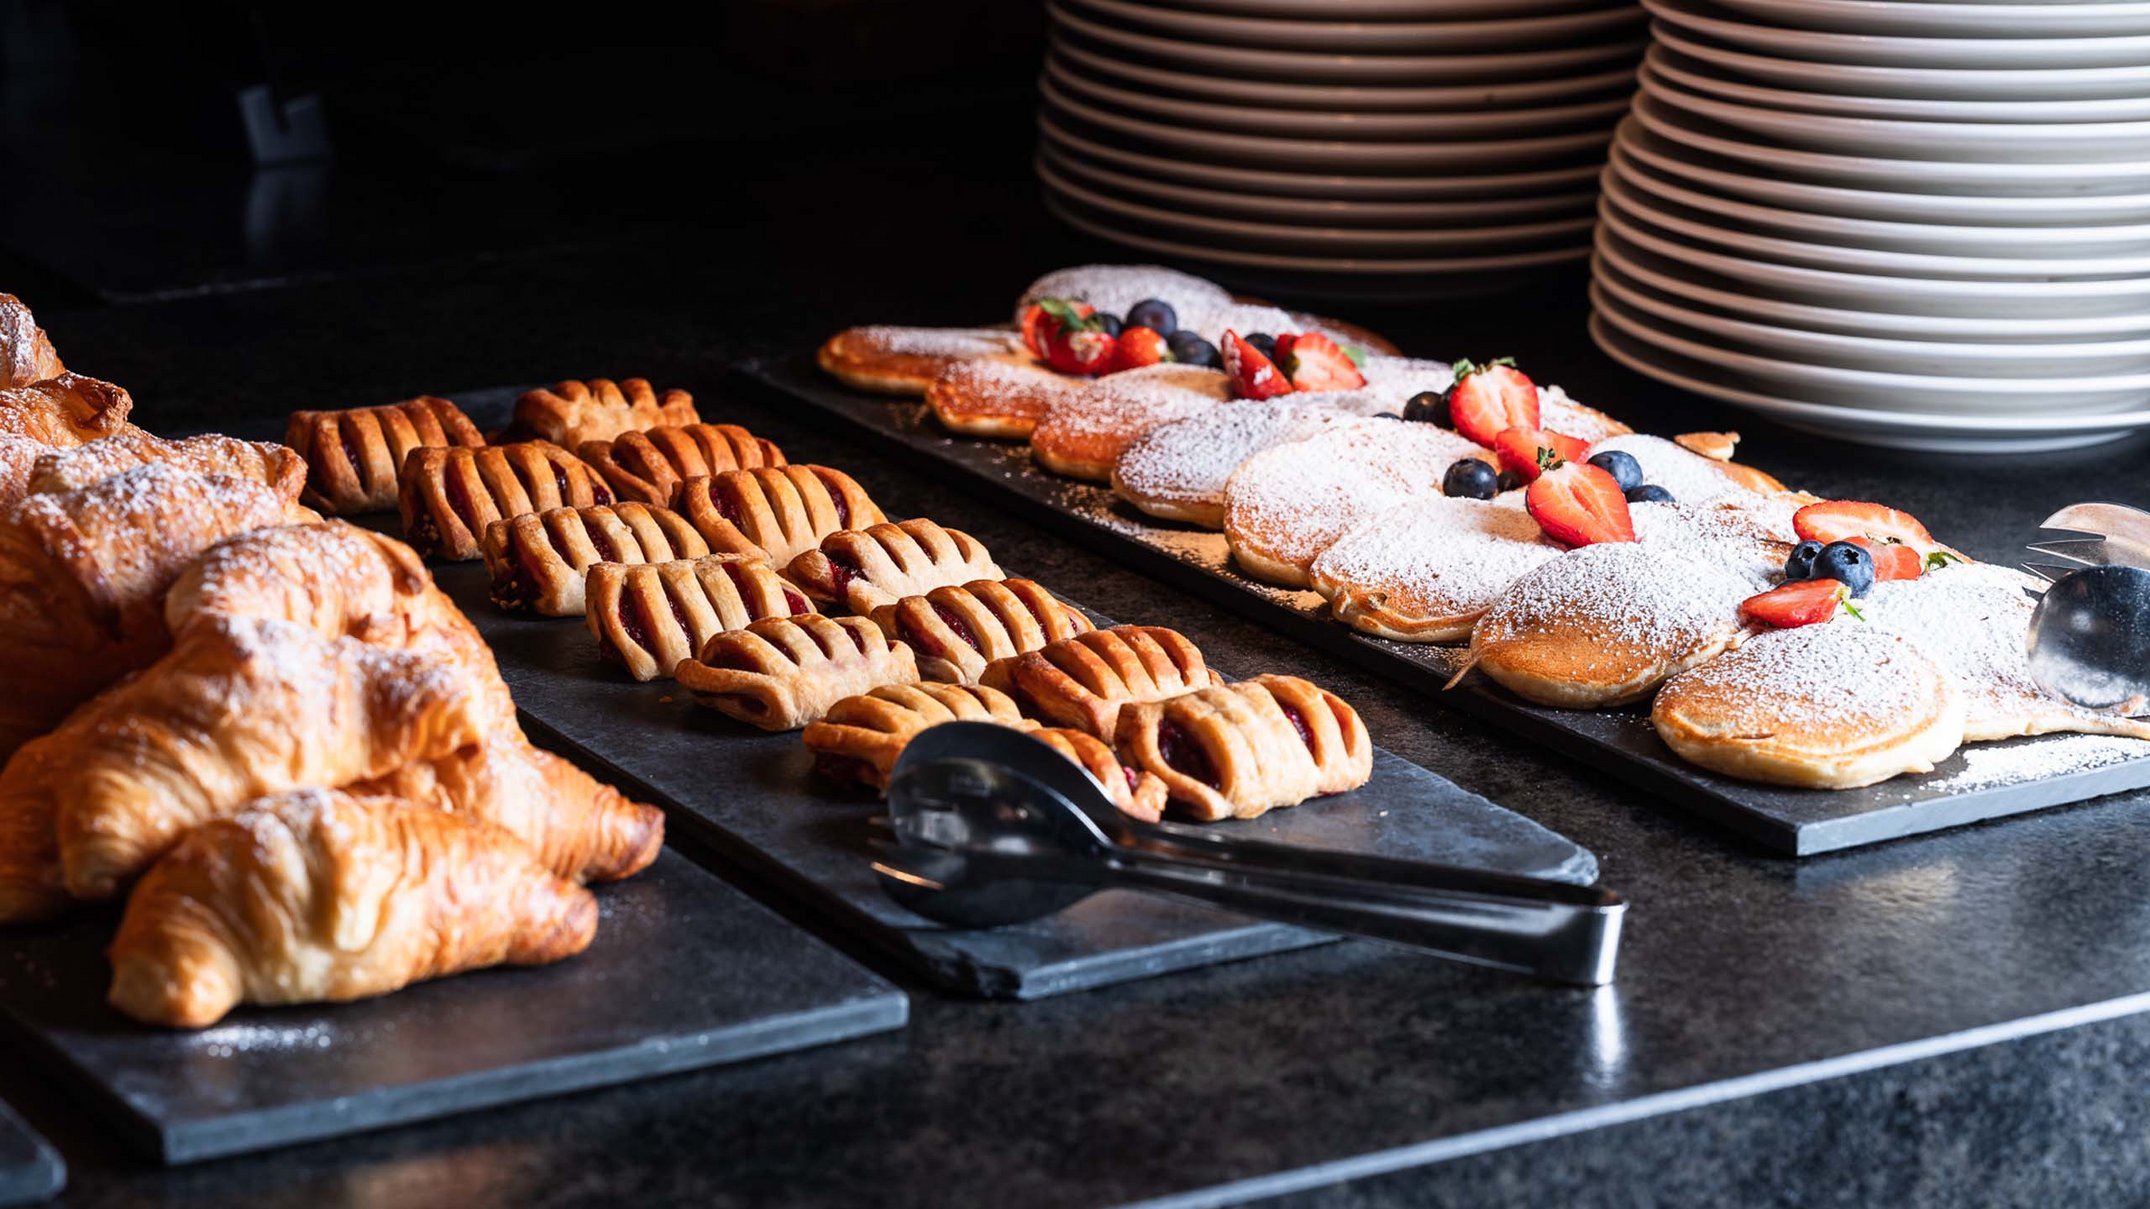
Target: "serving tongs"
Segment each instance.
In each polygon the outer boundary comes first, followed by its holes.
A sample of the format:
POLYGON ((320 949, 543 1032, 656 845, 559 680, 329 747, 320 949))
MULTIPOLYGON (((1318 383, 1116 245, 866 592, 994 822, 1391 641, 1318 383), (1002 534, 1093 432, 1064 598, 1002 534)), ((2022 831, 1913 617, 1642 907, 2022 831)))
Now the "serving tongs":
POLYGON ((2139 714, 2150 702, 2150 513, 2117 504, 2081 503, 2060 510, 2040 527, 2090 536, 2032 543, 2029 548, 2060 562, 2027 562, 2024 569, 2046 581, 2030 626, 2028 655, 2031 674, 2044 690, 2087 708, 2139 714))
POLYGON ((961 928, 990 928, 1041 918, 1107 888, 1139 889, 1193 899, 1262 918, 1406 945, 1450 958, 1577 985, 1602 986, 1613 978, 1625 903, 1610 891, 1535 878, 1227 837, 1184 825, 1144 823, 1120 813, 1089 773, 1037 740, 1001 725, 957 722, 930 728, 909 742, 891 774, 887 799, 894 841, 882 844, 874 867, 892 899, 923 917, 961 928))

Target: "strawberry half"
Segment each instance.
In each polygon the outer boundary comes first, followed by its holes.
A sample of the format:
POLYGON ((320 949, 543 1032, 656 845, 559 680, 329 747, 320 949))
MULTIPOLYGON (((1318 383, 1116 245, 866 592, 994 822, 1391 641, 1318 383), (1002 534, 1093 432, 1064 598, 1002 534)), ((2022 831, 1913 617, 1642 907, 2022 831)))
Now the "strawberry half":
POLYGON ((1022 343, 1038 358, 1046 360, 1051 334, 1061 326, 1084 319, 1094 314, 1094 308, 1086 303, 1071 300, 1047 298, 1032 304, 1024 310, 1020 321, 1022 343))
POLYGON ((1499 433, 1493 444, 1502 469, 1513 472, 1526 482, 1534 481, 1546 470, 1568 462, 1585 461, 1589 446, 1587 442, 1561 434, 1543 430, 1514 427, 1499 433))
POLYGON ((1118 372, 1173 360, 1165 337, 1152 329, 1141 325, 1124 328, 1117 339, 1116 355, 1108 372, 1118 372))
POLYGON ((1927 560, 1915 546, 1898 542, 1879 542, 1863 536, 1845 539, 1864 548, 1872 555, 1877 581, 1918 579, 1926 569, 1927 560))
POLYGON ((1742 620, 1781 629, 1827 622, 1849 607, 1850 591, 1846 585, 1834 579, 1818 579, 1787 583, 1743 601, 1740 607, 1742 620))
POLYGON ((1526 509, 1549 538, 1570 548, 1610 542, 1634 542, 1636 538, 1628 503, 1616 480, 1609 472, 1585 462, 1569 462, 1545 471, 1529 485, 1525 497, 1526 509))
POLYGON ((1085 320, 1072 324, 1061 324, 1052 330, 1047 339, 1045 360, 1051 368, 1067 374, 1090 376, 1107 372, 1117 356, 1117 339, 1085 320))
POLYGON ((1824 542, 1863 539, 1874 546, 1902 544, 1912 547, 1921 558, 1940 547, 1924 525, 1907 513, 1875 503, 1835 500, 1806 505, 1795 514, 1793 524, 1800 538, 1824 542))
POLYGON ((1500 433, 1510 428, 1539 429, 1542 420, 1536 384, 1515 368, 1512 358, 1504 358, 1482 365, 1460 360, 1453 365, 1455 380, 1446 393, 1453 428, 1461 435, 1482 446, 1491 447, 1500 433))
POLYGON ((1297 391, 1323 391, 1357 389, 1366 386, 1366 379, 1348 353, 1332 339, 1318 332, 1298 333, 1277 336, 1277 363, 1297 391))
POLYGON ((1295 387, 1273 362, 1234 331, 1226 330, 1221 341, 1223 368, 1227 374, 1234 398, 1261 400, 1292 392, 1295 387))

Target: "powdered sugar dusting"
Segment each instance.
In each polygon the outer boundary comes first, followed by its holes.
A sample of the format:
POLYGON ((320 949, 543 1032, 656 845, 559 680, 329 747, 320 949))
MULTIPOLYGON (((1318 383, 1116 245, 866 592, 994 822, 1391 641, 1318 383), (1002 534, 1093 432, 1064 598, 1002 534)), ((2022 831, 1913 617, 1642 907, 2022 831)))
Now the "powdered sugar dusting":
POLYGON ((1056 270, 1037 279, 1024 291, 1015 309, 1018 322, 1027 306, 1045 297, 1085 301, 1099 311, 1122 316, 1139 301, 1158 299, 1172 304, 1181 327, 1194 329, 1214 340, 1216 333, 1210 330, 1215 317, 1233 304, 1228 291, 1200 277, 1157 265, 1085 265, 1056 270))
MULTIPOLYGON (((1219 371, 1196 366, 1165 363, 1122 372, 1093 382, 1055 402, 1032 438, 1033 444, 1048 449, 1071 442, 1117 442, 1123 445, 1155 426, 1217 407, 1229 394, 1225 375, 1219 371)), ((1110 462, 1120 449, 1097 449, 1097 455, 1110 462)))
POLYGON ((1630 431, 1627 426, 1570 398, 1562 387, 1554 385, 1539 387, 1541 425, 1545 428, 1593 444, 1630 431))
POLYGON ((1680 550, 1637 543, 1605 543, 1571 550, 1519 578, 1480 621, 1480 634, 1489 640, 1510 640, 1556 630, 1586 634, 1605 645, 1631 655, 1674 658, 1738 629, 1738 605, 1752 593, 1750 583, 1718 565, 1680 550))
POLYGON ((2150 758, 2150 740, 2096 735, 2066 735, 2006 744, 1966 748, 1962 753, 1964 768, 1924 783, 1928 787, 1955 793, 2059 777, 2150 758))
POLYGON ((1608 451, 1623 451, 1633 456, 1643 470, 1645 482, 1663 487, 1682 503, 1699 503, 1731 492, 1747 490, 1716 463, 1663 438, 1644 434, 1626 434, 1600 440, 1591 447, 1591 456, 1608 451))
POLYGON ((1122 453, 1114 472, 1130 493, 1152 500, 1182 504, 1222 504, 1227 479, 1246 459, 1263 450, 1313 437, 1334 426, 1375 423, 1336 407, 1296 401, 1236 402, 1153 428, 1122 453))
POLYGON ((1016 337, 1008 330, 992 328, 939 328, 886 325, 870 325, 853 329, 851 334, 861 341, 892 353, 931 357, 960 358, 984 357, 1012 351, 1016 344, 1016 337))
POLYGON ((1311 567, 1316 587, 1327 595, 1347 590, 1382 594, 1381 608, 1395 615, 1424 623, 1463 616, 1486 609, 1521 576, 1560 555, 1560 548, 1544 538, 1538 526, 1523 507, 1520 493, 1511 492, 1492 501, 1440 496, 1417 500, 1353 528, 1319 557, 1311 567))
POLYGON ((1670 682, 1667 693, 1706 694, 1715 721, 1737 730, 1767 731, 1790 723, 1803 728, 1889 731, 1924 720, 1934 707, 1936 672, 1922 654, 1897 636, 1849 621, 1765 632, 1670 682), (1908 660, 1927 669, 1924 674, 1889 664, 1908 660))
POLYGON ((1415 499, 1440 495, 1439 480, 1457 459, 1484 451, 1466 439, 1432 425, 1391 421, 1339 428, 1309 440, 1270 449, 1247 459, 1228 480, 1226 526, 1235 544, 1248 543, 1277 558, 1305 566, 1342 535, 1368 518, 1415 499))
POLYGON ((1645 502, 1629 506, 1640 543, 1653 548, 1674 550, 1721 567, 1740 577, 1755 593, 1774 586, 1789 551, 1790 517, 1796 507, 1751 495, 1745 501, 1729 496, 1699 504, 1645 502))

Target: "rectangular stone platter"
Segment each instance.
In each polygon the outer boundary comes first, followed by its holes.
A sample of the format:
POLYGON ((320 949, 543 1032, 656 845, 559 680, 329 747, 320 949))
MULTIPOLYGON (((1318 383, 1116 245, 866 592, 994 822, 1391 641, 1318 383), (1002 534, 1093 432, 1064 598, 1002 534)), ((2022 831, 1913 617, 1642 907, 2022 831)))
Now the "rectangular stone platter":
POLYGON ((1464 712, 1509 728, 1535 743, 1592 765, 1785 855, 1802 856, 1840 850, 2150 786, 2150 754, 2036 779, 2006 780, 1974 777, 1968 752, 2070 743, 2076 736, 2049 736, 1967 747, 1923 777, 1905 777, 1857 790, 1823 791, 1773 787, 1723 778, 1678 759, 1655 735, 1642 708, 1588 712, 1535 707, 1478 675, 1452 690, 1446 688, 1460 665, 1457 650, 1368 637, 1330 619, 1318 594, 1263 585, 1232 565, 1223 535, 1151 518, 1127 506, 1105 487, 1052 475, 1033 466, 1025 445, 954 436, 938 426, 922 402, 852 391, 819 371, 810 355, 747 363, 742 378, 788 402, 804 401, 937 472, 954 469, 1017 513, 1204 599, 1251 617, 1318 650, 1346 659, 1464 712))
MULTIPOLYGON (((666 851, 649 871, 624 883, 598 888, 602 926, 590 951, 550 967, 482 971, 413 986, 395 994, 352 1004, 240 1010, 216 1027, 193 1033, 144 1028, 103 1003, 110 972, 102 954, 116 924, 116 908, 92 911, 49 927, 0 933, 0 1015, 88 1091, 128 1144, 165 1163, 185 1163, 766 1056, 900 1028, 907 1021, 908 999, 900 990, 676 853, 666 851)), ((0 1160, 12 1154, 0 1137, 0 1160)))
POLYGON ((43 1138, 20 1119, 9 1106, 0 1102, 0 1209, 43 1203, 58 1195, 66 1184, 66 1168, 60 1157, 43 1138))

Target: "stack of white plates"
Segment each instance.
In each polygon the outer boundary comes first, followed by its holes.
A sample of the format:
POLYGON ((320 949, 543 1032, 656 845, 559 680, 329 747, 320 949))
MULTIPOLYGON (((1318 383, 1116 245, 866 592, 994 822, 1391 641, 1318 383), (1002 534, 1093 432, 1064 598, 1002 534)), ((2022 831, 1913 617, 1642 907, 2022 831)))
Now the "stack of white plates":
POLYGON ((1588 255, 1598 168, 1633 87, 1646 17, 1634 0, 1049 0, 1054 32, 1043 75, 1038 170, 1050 207, 1083 230, 1152 255, 1193 262, 1228 277, 1316 281, 1336 293, 1398 294, 1440 287, 1461 277, 1581 260, 1588 255))
POLYGON ((1609 354, 1646 374, 1807 428, 1874 444, 1942 450, 2018 451, 2086 445, 2150 425, 2150 1, 1998 3, 1919 0, 1644 0, 1656 20, 1632 114, 1619 128, 1604 179, 1593 283, 1593 335, 1609 354))

